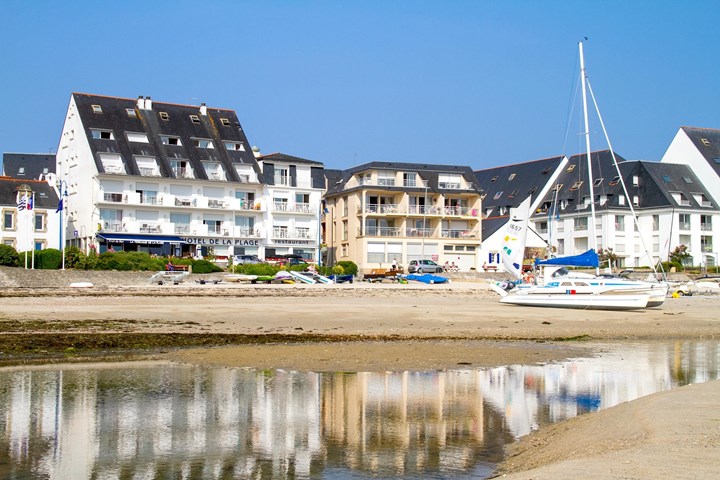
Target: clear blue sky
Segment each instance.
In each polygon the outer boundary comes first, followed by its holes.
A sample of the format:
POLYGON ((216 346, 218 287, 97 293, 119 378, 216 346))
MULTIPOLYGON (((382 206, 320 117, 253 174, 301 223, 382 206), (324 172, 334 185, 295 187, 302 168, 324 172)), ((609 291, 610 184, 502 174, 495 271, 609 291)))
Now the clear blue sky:
POLYGON ((615 150, 627 159, 659 160, 681 125, 720 128, 720 64, 717 60, 719 4, 715 1, 371 1, 97 1, 4 0, 0 31, 1 87, 4 99, 0 124, 0 152, 55 153, 71 92, 80 92, 134 98, 142 94, 159 101, 235 109, 250 141, 265 153, 278 151, 322 162, 329 168, 347 168, 370 160, 459 164, 479 169, 583 151, 576 123, 580 115, 569 116, 577 72, 577 42, 584 37, 587 69, 615 150), (566 147, 564 143, 567 123, 573 124, 566 147))

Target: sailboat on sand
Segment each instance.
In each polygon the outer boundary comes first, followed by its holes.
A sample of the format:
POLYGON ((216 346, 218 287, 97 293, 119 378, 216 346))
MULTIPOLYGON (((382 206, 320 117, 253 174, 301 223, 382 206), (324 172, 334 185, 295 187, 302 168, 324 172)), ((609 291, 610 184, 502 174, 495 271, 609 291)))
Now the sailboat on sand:
MULTIPOLYGON (((532 284, 519 284, 509 292, 497 285, 492 286, 501 296, 500 303, 531 306, 590 309, 609 309, 626 310, 660 306, 665 300, 668 290, 668 283, 637 281, 598 274, 599 258, 594 248, 581 255, 550 259, 535 263, 543 269, 543 278, 532 284), (596 268, 596 274, 569 272, 565 266, 596 268)), ((509 220, 504 238, 504 245, 501 254, 505 268, 518 279, 522 278, 522 263, 529 216, 529 211, 523 211, 522 205, 518 210, 520 217, 509 220)), ((582 41, 579 46, 586 144, 590 194, 590 198, 594 200, 586 87, 587 78, 585 70, 582 41)), ((590 201, 591 211, 592 238, 596 243, 594 201, 590 201)))

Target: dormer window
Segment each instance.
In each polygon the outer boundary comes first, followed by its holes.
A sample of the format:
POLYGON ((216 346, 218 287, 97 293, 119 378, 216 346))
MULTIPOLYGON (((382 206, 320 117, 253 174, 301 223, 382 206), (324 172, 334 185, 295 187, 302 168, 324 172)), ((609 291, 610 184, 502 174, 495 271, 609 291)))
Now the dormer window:
POLYGON ((228 151, 245 151, 244 143, 240 142, 228 141, 223 141, 223 143, 225 147, 228 151))
POLYGON ((102 163, 104 172, 112 174, 124 174, 126 173, 122 158, 119 154, 111 153, 99 153, 99 156, 102 163))
POLYGON ((129 142, 142 143, 149 143, 148 137, 145 133, 141 133, 127 132, 126 135, 129 142))
POLYGON ((213 140, 207 139, 196 138, 192 140, 196 148, 210 149, 214 149, 214 145, 212 141, 213 140))
POLYGON ((224 172, 220 163, 216 162, 202 162, 204 168, 206 173, 209 180, 225 180, 224 172))
POLYGON ((175 136, 169 136, 165 135, 160 137, 161 139, 161 143, 164 145, 170 145, 181 146, 182 144, 180 138, 175 136))
POLYGON ((169 162, 175 178, 193 178, 192 172, 192 168, 187 160, 170 160, 169 162))
POLYGON ((91 105, 91 106, 93 113, 101 114, 103 113, 102 108, 100 105, 91 105))
POLYGON ((110 130, 91 129, 91 135, 93 139, 97 139, 114 140, 114 133, 110 130))
POLYGON ((158 165, 155 157, 147 156, 134 156, 139 171, 141 176, 145 176, 154 177, 160 176, 158 165))

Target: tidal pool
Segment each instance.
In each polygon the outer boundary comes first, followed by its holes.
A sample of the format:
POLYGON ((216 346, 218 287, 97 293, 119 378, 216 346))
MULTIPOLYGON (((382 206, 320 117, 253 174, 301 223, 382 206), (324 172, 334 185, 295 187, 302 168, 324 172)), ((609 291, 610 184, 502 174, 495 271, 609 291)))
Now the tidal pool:
POLYGON ((430 372, 322 373, 206 367, 158 362, 133 362, 0 368, 0 479, 172 479, 289 478, 486 478, 502 458, 504 445, 542 426, 670 388, 719 379, 720 343, 679 341, 668 343, 594 345, 597 356, 543 365, 517 365, 480 369, 458 369, 430 372))

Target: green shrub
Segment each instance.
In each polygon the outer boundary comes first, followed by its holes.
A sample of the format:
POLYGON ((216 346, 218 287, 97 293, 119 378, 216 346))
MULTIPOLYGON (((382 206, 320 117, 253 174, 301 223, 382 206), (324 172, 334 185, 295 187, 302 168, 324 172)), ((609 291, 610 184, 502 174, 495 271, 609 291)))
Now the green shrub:
POLYGON ((358 272, 358 265, 351 261, 339 261, 335 263, 337 264, 335 265, 340 266, 344 269, 344 274, 356 276, 358 272))
POLYGON ((239 274, 254 275, 262 276, 269 275, 275 275, 281 268, 277 266, 269 264, 259 263, 261 264, 241 264, 234 266, 234 272, 239 274))
POLYGON ((661 262, 662 268, 662 270, 666 272, 670 272, 671 268, 674 267, 676 272, 680 272, 684 271, 684 268, 680 262, 676 261, 664 261, 666 262, 661 262))
POLYGON ((48 248, 49 249, 40 250, 35 252, 35 268, 40 269, 56 270, 61 268, 62 264, 62 252, 56 249, 48 248))
POLYGON ((332 267, 332 274, 337 275, 344 275, 345 273, 344 267, 341 265, 334 265, 336 266, 332 267))
POLYGON ((0 244, 0 265, 5 266, 9 266, 14 267, 18 266, 18 262, 19 256, 16 250, 12 246, 0 244))
POLYGON ((152 257, 148 253, 142 252, 104 252, 97 257, 97 263, 94 269, 103 270, 134 271, 156 271, 165 270, 165 259, 152 257))
POLYGON ((66 268, 85 269, 86 257, 85 253, 77 246, 71 246, 65 248, 65 264, 66 268))
POLYGON ((223 269, 211 262, 206 260, 196 260, 192 262, 192 269, 193 273, 199 273, 197 274, 206 273, 222 272, 223 269))

